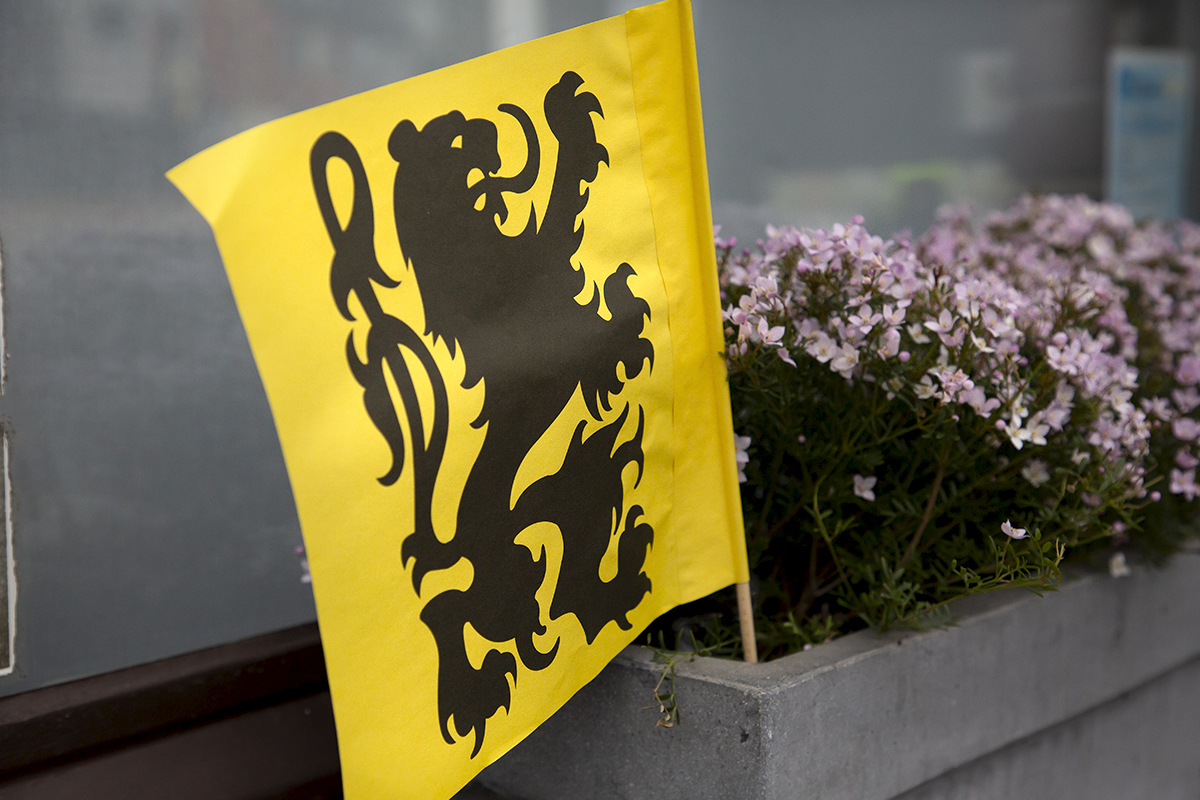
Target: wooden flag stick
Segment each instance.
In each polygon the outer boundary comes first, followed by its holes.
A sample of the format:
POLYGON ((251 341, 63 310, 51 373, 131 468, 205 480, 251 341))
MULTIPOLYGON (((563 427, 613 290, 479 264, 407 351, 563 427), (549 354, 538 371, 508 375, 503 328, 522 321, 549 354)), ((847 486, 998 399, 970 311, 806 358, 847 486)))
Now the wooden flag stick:
POLYGON ((736 591, 739 615, 740 632, 743 645, 743 653, 744 661, 748 663, 757 663, 758 659, 756 637, 754 628, 750 589, 748 582, 736 583, 736 591))

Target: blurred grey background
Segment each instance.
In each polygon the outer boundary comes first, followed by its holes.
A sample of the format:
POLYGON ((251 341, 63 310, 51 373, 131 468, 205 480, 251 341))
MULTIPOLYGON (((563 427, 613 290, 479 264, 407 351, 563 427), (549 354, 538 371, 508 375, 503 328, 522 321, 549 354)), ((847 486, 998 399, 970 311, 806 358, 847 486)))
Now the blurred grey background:
MULTIPOLYGON (((0 0, 0 203, 7 371, 0 412, 8 439, 17 594, 14 673, 0 677, 0 696, 305 623, 316 616, 295 548, 302 543, 282 461, 263 393, 207 226, 162 176, 167 169, 206 146, 259 122, 616 13, 637 3, 556 0, 0 0)), ((822 227, 861 212, 873 232, 923 231, 943 202, 971 201, 984 210, 1005 205, 1024 190, 1103 194, 1105 55, 1117 44, 1198 49, 1200 0, 805 0, 693 0, 714 215, 726 233, 753 240, 768 222, 822 227)), ((1186 210, 1194 219, 1200 207, 1200 159, 1193 136, 1186 210)))

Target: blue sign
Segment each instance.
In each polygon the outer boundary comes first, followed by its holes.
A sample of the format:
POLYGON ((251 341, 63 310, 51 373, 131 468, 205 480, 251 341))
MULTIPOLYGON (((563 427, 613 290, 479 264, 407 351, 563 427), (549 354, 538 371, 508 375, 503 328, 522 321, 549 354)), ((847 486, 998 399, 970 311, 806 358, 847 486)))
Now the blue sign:
POLYGON ((1106 191, 1108 199, 1126 206, 1136 218, 1176 219, 1183 215, 1191 124, 1191 93, 1192 60, 1185 51, 1164 49, 1115 48, 1109 56, 1106 191))

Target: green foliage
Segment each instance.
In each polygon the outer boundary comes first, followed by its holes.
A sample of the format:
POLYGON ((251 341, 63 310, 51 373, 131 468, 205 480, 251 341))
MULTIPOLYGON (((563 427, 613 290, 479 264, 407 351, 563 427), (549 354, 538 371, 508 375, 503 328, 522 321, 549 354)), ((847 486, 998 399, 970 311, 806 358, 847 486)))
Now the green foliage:
POLYGON ((1120 487, 1094 471, 1074 465, 1066 442, 1053 470, 1054 492, 1031 486, 1020 471, 1033 451, 998 460, 988 440, 995 425, 971 411, 960 411, 956 421, 949 407, 928 408, 901 394, 889 400, 879 381, 849 383, 813 359, 800 358, 795 369, 761 347, 736 362, 729 375, 736 408, 735 428, 752 438, 743 497, 750 562, 761 586, 760 613, 769 651, 817 643, 856 618, 877 629, 916 624, 950 599, 1006 585, 1050 590, 1057 585, 1063 549, 1108 535, 1108 528, 1097 523, 1095 510, 1083 506, 1081 484, 1118 504, 1120 487), (1028 508, 1034 533, 1022 541, 1001 534, 1001 523, 1028 508), (855 495, 853 475, 878 475, 874 502, 855 495), (1041 530, 1054 530, 1053 538, 1042 537, 1041 530))
POLYGON ((718 615, 710 614, 702 618, 685 619, 684 624, 676 626, 677 634, 673 649, 668 648, 662 630, 646 638, 648 642, 657 638, 657 644, 643 644, 652 652, 652 661, 662 666, 660 676, 653 690, 655 705, 647 708, 656 709, 659 716, 655 726, 667 728, 673 727, 681 722, 681 711, 675 693, 676 666, 681 663, 694 661, 697 656, 708 656, 715 655, 730 656, 735 648, 740 648, 740 641, 736 633, 723 626, 718 615), (701 635, 697 638, 695 627, 698 623, 702 629, 701 635))

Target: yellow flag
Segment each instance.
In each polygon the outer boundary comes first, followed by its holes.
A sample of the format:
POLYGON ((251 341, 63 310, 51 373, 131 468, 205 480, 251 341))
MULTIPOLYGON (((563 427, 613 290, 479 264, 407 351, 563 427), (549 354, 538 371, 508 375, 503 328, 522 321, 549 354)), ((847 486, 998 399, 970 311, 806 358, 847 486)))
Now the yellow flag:
POLYGON ((173 169, 168 176, 210 222, 271 404, 306 543, 337 725, 347 798, 448 797, 552 714, 660 613, 747 577, 727 391, 690 6, 671 0, 276 120, 222 142, 173 169))

